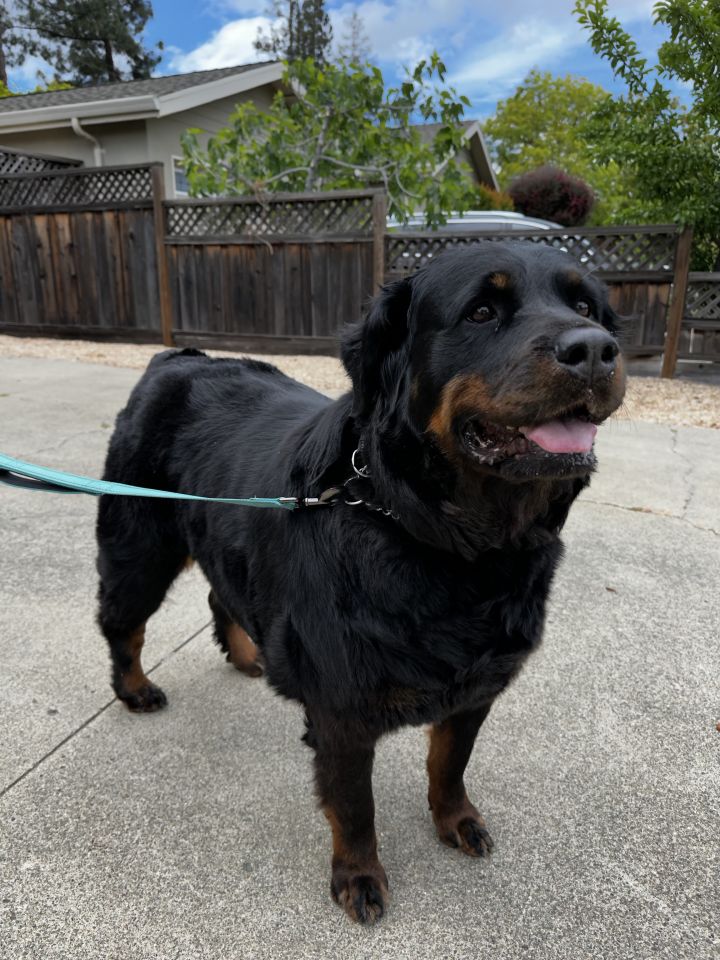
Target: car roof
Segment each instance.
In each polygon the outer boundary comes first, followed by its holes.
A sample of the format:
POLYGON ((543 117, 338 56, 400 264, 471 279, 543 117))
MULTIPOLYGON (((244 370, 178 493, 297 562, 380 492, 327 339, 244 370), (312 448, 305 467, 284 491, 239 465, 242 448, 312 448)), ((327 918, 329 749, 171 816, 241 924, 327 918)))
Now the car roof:
MULTIPOLYGON (((436 229, 440 232, 447 232, 448 228, 459 229, 475 229, 497 225, 521 230, 544 229, 561 229, 561 225, 543 219, 527 217, 514 211, 482 211, 470 210, 463 213, 452 213, 448 215, 446 224, 436 229)), ((388 218, 387 224, 389 228, 396 230, 415 230, 419 228, 425 229, 425 219, 423 213, 416 213, 411 216, 406 224, 402 224, 394 218, 388 218)))

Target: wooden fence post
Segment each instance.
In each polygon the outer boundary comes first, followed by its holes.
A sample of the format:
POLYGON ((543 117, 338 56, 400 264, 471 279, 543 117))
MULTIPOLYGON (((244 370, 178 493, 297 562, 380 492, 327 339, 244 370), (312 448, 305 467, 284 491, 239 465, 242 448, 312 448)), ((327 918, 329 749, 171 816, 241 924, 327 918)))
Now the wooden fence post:
POLYGON ((388 206, 386 194, 378 193, 373 196, 372 205, 373 247, 373 295, 377 294, 385 279, 385 245, 387 210, 388 206))
POLYGON ((673 378, 675 371, 680 337, 685 308, 693 233, 692 227, 686 225, 678 236, 674 258, 673 287, 672 299, 668 311, 661 377, 666 378, 673 378))
POLYGON ((172 301, 167 260, 167 252, 165 246, 165 217, 163 202, 165 198, 164 181, 164 167, 162 163, 154 164, 151 171, 152 180, 153 210, 156 256, 161 328, 163 345, 170 347, 174 346, 174 342, 172 330, 172 301))

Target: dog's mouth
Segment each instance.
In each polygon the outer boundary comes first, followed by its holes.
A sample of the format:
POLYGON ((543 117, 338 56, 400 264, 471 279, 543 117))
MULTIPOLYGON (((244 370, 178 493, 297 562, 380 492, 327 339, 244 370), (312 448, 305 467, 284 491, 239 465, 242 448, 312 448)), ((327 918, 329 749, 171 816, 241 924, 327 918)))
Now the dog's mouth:
POLYGON ((593 445, 598 425, 602 420, 593 418, 586 406, 579 406, 557 417, 533 424, 517 427, 494 424, 475 417, 468 418, 461 426, 460 437, 463 448, 476 464, 488 467, 504 465, 508 462, 519 464, 524 461, 539 461, 537 473, 564 473, 585 466, 590 470, 594 465, 593 445))

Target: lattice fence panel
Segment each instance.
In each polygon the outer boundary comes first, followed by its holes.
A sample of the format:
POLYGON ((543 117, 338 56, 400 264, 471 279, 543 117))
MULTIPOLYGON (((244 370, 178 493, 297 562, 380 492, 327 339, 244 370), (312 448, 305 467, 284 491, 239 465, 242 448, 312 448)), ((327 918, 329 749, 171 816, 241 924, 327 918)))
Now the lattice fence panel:
POLYGON ((676 236, 672 229, 653 232, 644 231, 616 233, 611 231, 572 234, 555 231, 534 232, 525 234, 518 231, 501 234, 482 233, 474 234, 390 234, 387 238, 386 268, 389 275, 402 276, 412 273, 446 250, 491 241, 523 240, 544 244, 571 254, 588 269, 604 272, 672 271, 676 236))
POLYGON ((720 273, 712 277, 706 277, 700 280, 694 280, 691 274, 688 284, 685 309, 685 316, 699 320, 717 320, 720 324, 720 273))
POLYGON ((0 174, 28 173, 57 170, 62 170, 80 166, 80 161, 65 160, 9 150, 0 148, 0 174))
POLYGON ((151 171, 149 167, 129 167, 125 168, 84 168, 70 171, 41 173, 25 176, 0 176, 0 207, 5 209, 46 208, 100 205, 150 200, 152 196, 152 186, 151 171))
POLYGON ((339 235, 346 236, 370 236, 372 232, 372 196, 338 197, 329 196, 322 199, 285 198, 254 201, 239 198, 237 202, 166 203, 167 217, 166 235, 168 239, 218 238, 339 235))

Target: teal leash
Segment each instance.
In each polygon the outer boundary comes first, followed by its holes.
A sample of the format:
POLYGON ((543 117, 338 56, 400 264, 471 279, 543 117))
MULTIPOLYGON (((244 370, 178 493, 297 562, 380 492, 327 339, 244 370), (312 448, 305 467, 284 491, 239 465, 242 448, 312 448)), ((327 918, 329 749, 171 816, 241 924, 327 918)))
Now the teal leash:
POLYGON ((292 511, 305 506, 324 506, 333 504, 338 488, 332 488, 316 498, 281 497, 273 498, 252 497, 248 498, 214 498, 141 487, 90 478, 44 467, 17 459, 0 453, 0 481, 9 485, 58 493, 83 493, 97 496, 104 495, 126 496, 229 504, 259 508, 274 508, 292 511))

